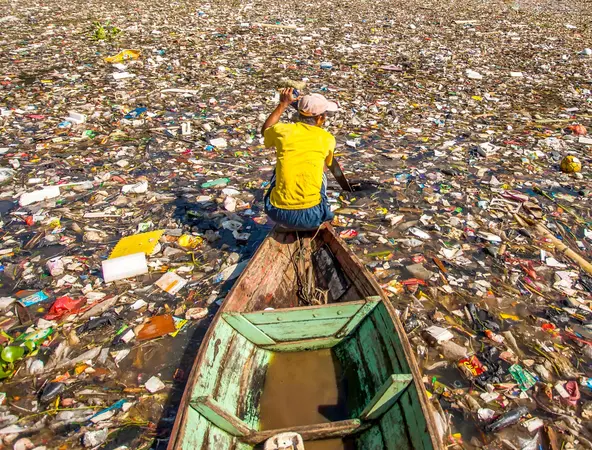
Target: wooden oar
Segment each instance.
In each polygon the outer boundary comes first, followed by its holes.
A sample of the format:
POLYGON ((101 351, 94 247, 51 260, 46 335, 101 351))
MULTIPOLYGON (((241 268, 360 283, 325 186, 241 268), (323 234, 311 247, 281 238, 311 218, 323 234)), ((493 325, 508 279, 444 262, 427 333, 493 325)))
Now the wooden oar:
POLYGON ((559 240, 541 223, 537 221, 534 221, 518 214, 514 214, 514 217, 517 222, 523 226, 526 224, 534 227, 540 234, 544 236, 552 242, 556 249, 564 254, 573 261, 577 263, 581 268, 589 274, 592 275, 592 264, 583 257, 559 240))
POLYGON ((329 169, 334 176, 340 187, 344 190, 349 192, 353 192, 353 189, 344 175, 339 164, 337 160, 334 155, 332 163, 329 167, 329 169))

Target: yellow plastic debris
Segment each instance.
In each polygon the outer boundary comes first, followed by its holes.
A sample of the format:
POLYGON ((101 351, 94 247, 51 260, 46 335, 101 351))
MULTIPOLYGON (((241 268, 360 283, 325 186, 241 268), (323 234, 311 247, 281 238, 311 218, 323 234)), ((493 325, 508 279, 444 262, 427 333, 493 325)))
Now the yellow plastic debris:
POLYGON ((175 327, 175 331, 168 334, 171 335, 169 336, 176 337, 177 335, 185 325, 188 321, 187 319, 179 319, 175 317, 174 316, 175 327))
POLYGON ((149 256, 153 252, 160 238, 164 232, 164 230, 157 230, 155 231, 147 232, 125 237, 118 242, 110 255, 109 259, 116 258, 142 252, 149 256))
POLYGON ((508 314, 504 313, 500 313, 500 318, 504 319, 508 319, 514 321, 521 321, 521 319, 516 315, 508 314))
POLYGON ((194 249, 196 248, 203 243, 203 239, 199 236, 193 236, 185 234, 180 236, 178 240, 178 244, 182 247, 189 249, 194 249))
POLYGON ((116 55, 104 58, 105 62, 110 63, 120 63, 127 60, 134 60, 139 58, 141 51, 139 50, 135 50, 125 49, 116 55))

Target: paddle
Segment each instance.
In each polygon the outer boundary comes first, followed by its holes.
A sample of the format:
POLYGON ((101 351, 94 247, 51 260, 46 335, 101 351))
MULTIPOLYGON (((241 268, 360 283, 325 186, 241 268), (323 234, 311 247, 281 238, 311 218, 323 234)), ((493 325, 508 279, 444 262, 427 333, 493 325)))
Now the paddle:
POLYGON ((344 175, 339 164, 337 160, 334 155, 332 163, 329 167, 329 169, 334 176, 340 187, 344 190, 350 192, 354 192, 350 184, 344 175))

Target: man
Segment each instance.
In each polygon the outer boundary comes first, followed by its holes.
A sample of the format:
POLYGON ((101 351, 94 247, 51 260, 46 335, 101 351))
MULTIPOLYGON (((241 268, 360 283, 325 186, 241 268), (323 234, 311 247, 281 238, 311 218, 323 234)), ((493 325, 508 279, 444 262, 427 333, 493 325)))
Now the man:
POLYGON ((324 222, 333 218, 326 195, 326 177, 324 173, 325 166, 331 166, 336 141, 334 137, 322 128, 327 112, 335 112, 338 107, 336 103, 328 101, 325 97, 319 94, 306 95, 300 98, 293 98, 293 88, 283 89, 280 95, 280 103, 267 119, 262 128, 265 146, 276 148, 277 163, 269 188, 265 196, 265 211, 272 220, 285 228, 292 230, 309 230, 317 228, 324 222), (298 121, 294 123, 278 123, 281 116, 290 105, 298 99, 298 121))

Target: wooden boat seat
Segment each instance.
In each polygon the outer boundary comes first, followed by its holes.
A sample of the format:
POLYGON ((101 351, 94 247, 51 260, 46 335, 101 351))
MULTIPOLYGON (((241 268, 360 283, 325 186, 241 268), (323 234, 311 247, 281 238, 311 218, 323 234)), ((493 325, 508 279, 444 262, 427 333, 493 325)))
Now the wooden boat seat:
POLYGON ((307 441, 339 437, 343 438, 362 431, 370 426, 370 421, 379 419, 395 402, 412 381, 412 376, 408 374, 393 374, 377 392, 357 419, 352 419, 287 428, 258 431, 250 427, 244 422, 217 402, 210 396, 200 397, 191 402, 191 407, 219 428, 234 436, 239 437, 241 441, 254 445, 261 443, 275 435, 286 432, 297 432, 307 441))
POLYGON ((254 344, 271 351, 297 351, 329 348, 341 341, 344 337, 349 335, 374 308, 382 300, 377 295, 362 300, 316 306, 299 307, 260 311, 246 313, 238 312, 231 312, 223 313, 222 317, 238 332, 254 344))

